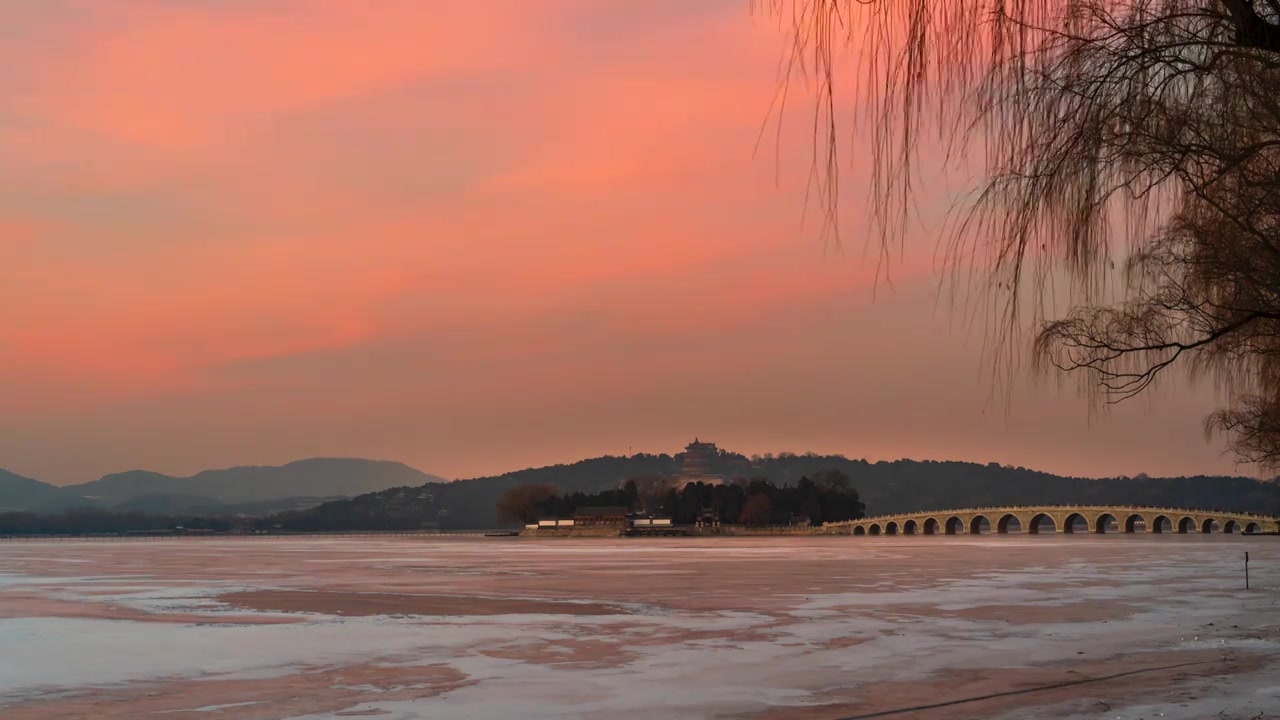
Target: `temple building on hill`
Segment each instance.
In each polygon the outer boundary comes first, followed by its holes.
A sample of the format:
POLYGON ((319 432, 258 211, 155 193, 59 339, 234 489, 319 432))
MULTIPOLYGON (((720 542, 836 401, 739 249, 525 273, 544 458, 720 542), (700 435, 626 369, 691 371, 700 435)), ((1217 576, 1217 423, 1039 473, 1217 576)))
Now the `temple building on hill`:
POLYGON ((714 443, 702 443, 696 437, 693 442, 686 446, 682 469, 682 476, 696 476, 709 474, 712 460, 717 454, 718 450, 714 443))
POLYGON ((715 444, 702 442, 696 437, 693 442, 686 446, 681 472, 679 487, 689 483, 700 482, 707 484, 720 484, 724 482, 724 478, 718 475, 711 474, 712 461, 718 456, 718 450, 715 444))

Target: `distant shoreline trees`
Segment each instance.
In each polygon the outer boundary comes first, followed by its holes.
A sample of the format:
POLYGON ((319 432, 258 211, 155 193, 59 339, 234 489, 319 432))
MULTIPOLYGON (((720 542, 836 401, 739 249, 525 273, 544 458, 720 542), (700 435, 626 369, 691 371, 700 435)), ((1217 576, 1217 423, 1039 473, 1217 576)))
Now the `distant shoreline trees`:
POLYGON ((506 491, 497 501, 497 516, 500 522, 532 523, 538 519, 538 508, 540 504, 559 495, 559 490, 555 486, 544 484, 518 485, 506 491))
POLYGON ((567 518, 582 508, 619 507, 631 512, 643 512, 668 516, 677 524, 694 524, 704 511, 710 511, 722 522, 730 524, 786 524, 800 518, 812 525, 861 518, 865 510, 857 491, 849 487, 849 477, 838 471, 815 472, 813 480, 804 475, 795 485, 778 486, 763 478, 740 478, 728 483, 688 482, 657 497, 642 495, 634 480, 629 480, 619 489, 590 494, 580 492, 550 495, 537 502, 528 502, 529 497, 546 492, 546 486, 522 486, 510 489, 499 501, 499 513, 511 513, 511 506, 519 506, 523 518, 567 518))
POLYGON ((53 535, 124 534, 158 531, 197 530, 223 532, 232 529, 236 524, 234 519, 225 517, 181 515, 160 515, 137 512, 122 512, 94 509, 72 509, 59 513, 45 513, 23 512, 0 513, 0 535, 53 535))

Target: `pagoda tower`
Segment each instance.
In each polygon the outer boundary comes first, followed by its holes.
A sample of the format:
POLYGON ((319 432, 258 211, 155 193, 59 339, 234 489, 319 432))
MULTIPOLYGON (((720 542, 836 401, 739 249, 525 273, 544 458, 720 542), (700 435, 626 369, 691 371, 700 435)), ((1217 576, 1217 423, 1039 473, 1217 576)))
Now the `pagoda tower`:
POLYGON ((696 437, 693 442, 686 446, 682 469, 682 475, 686 477, 696 477, 710 475, 712 459, 716 457, 718 451, 715 443, 702 443, 696 437))

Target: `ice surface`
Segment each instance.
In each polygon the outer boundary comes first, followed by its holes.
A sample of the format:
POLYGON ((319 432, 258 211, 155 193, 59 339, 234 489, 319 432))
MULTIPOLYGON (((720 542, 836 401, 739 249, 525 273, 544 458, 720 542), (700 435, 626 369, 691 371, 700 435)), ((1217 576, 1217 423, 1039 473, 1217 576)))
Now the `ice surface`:
MULTIPOLYGON (((1264 539, 1046 538, 792 538, 709 541, 515 541, 426 539, 275 539, 9 544, 0 547, 0 647, 8 661, 0 662, 0 716, 56 717, 74 703, 112 692, 120 709, 173 682, 255 681, 254 694, 156 712, 200 711, 231 719, 287 704, 271 694, 271 682, 339 669, 358 679, 333 680, 305 711, 292 699, 279 717, 337 719, 340 713, 380 711, 383 718, 587 718, 616 712, 648 717, 710 717, 767 712, 813 717, 816 708, 853 705, 900 686, 904 702, 948 673, 1068 669, 1082 662, 1115 661, 1133 653, 1231 652, 1258 658, 1280 654, 1277 608, 1268 602, 1280 588, 1280 544, 1264 539), (298 623, 262 624, 256 620, 281 611, 229 607, 221 597, 234 591, 325 590, 355 603, 371 592, 397 597, 430 594, 457 598, 457 609, 445 615, 309 613, 298 623), (467 605, 485 599, 558 601, 615 607, 616 614, 467 614, 467 605), (445 668, 456 680, 379 680, 379 669, 445 668), (1242 590, 1242 551, 1251 551, 1254 592, 1242 590), (116 607, 120 617, 77 616, 75 607, 116 607)), ((1105 687, 1049 702, 1032 694, 1018 701, 1039 717, 1095 717, 1104 704, 1109 717, 1201 717, 1228 689, 1242 710, 1278 709, 1277 688, 1265 669, 1250 665, 1227 682, 1180 680, 1196 698, 1162 703, 1105 687)))

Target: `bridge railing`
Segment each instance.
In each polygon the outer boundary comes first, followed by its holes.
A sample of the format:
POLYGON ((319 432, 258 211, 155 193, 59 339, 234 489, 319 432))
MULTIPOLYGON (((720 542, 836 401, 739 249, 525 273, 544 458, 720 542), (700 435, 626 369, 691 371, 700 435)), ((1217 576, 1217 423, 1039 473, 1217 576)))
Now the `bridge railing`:
POLYGON ((824 523, 823 527, 855 524, 867 522, 885 522, 906 519, 913 519, 928 516, 945 516, 975 513, 985 514, 996 513, 1071 510, 1099 511, 1113 514, 1120 513, 1137 514, 1160 513, 1158 514, 1208 515, 1256 520, 1275 521, 1280 518, 1274 516, 1243 512, 1214 510, 1147 506, 1037 505, 1033 506, 993 506, 929 510, 874 516, 853 520, 824 523))

